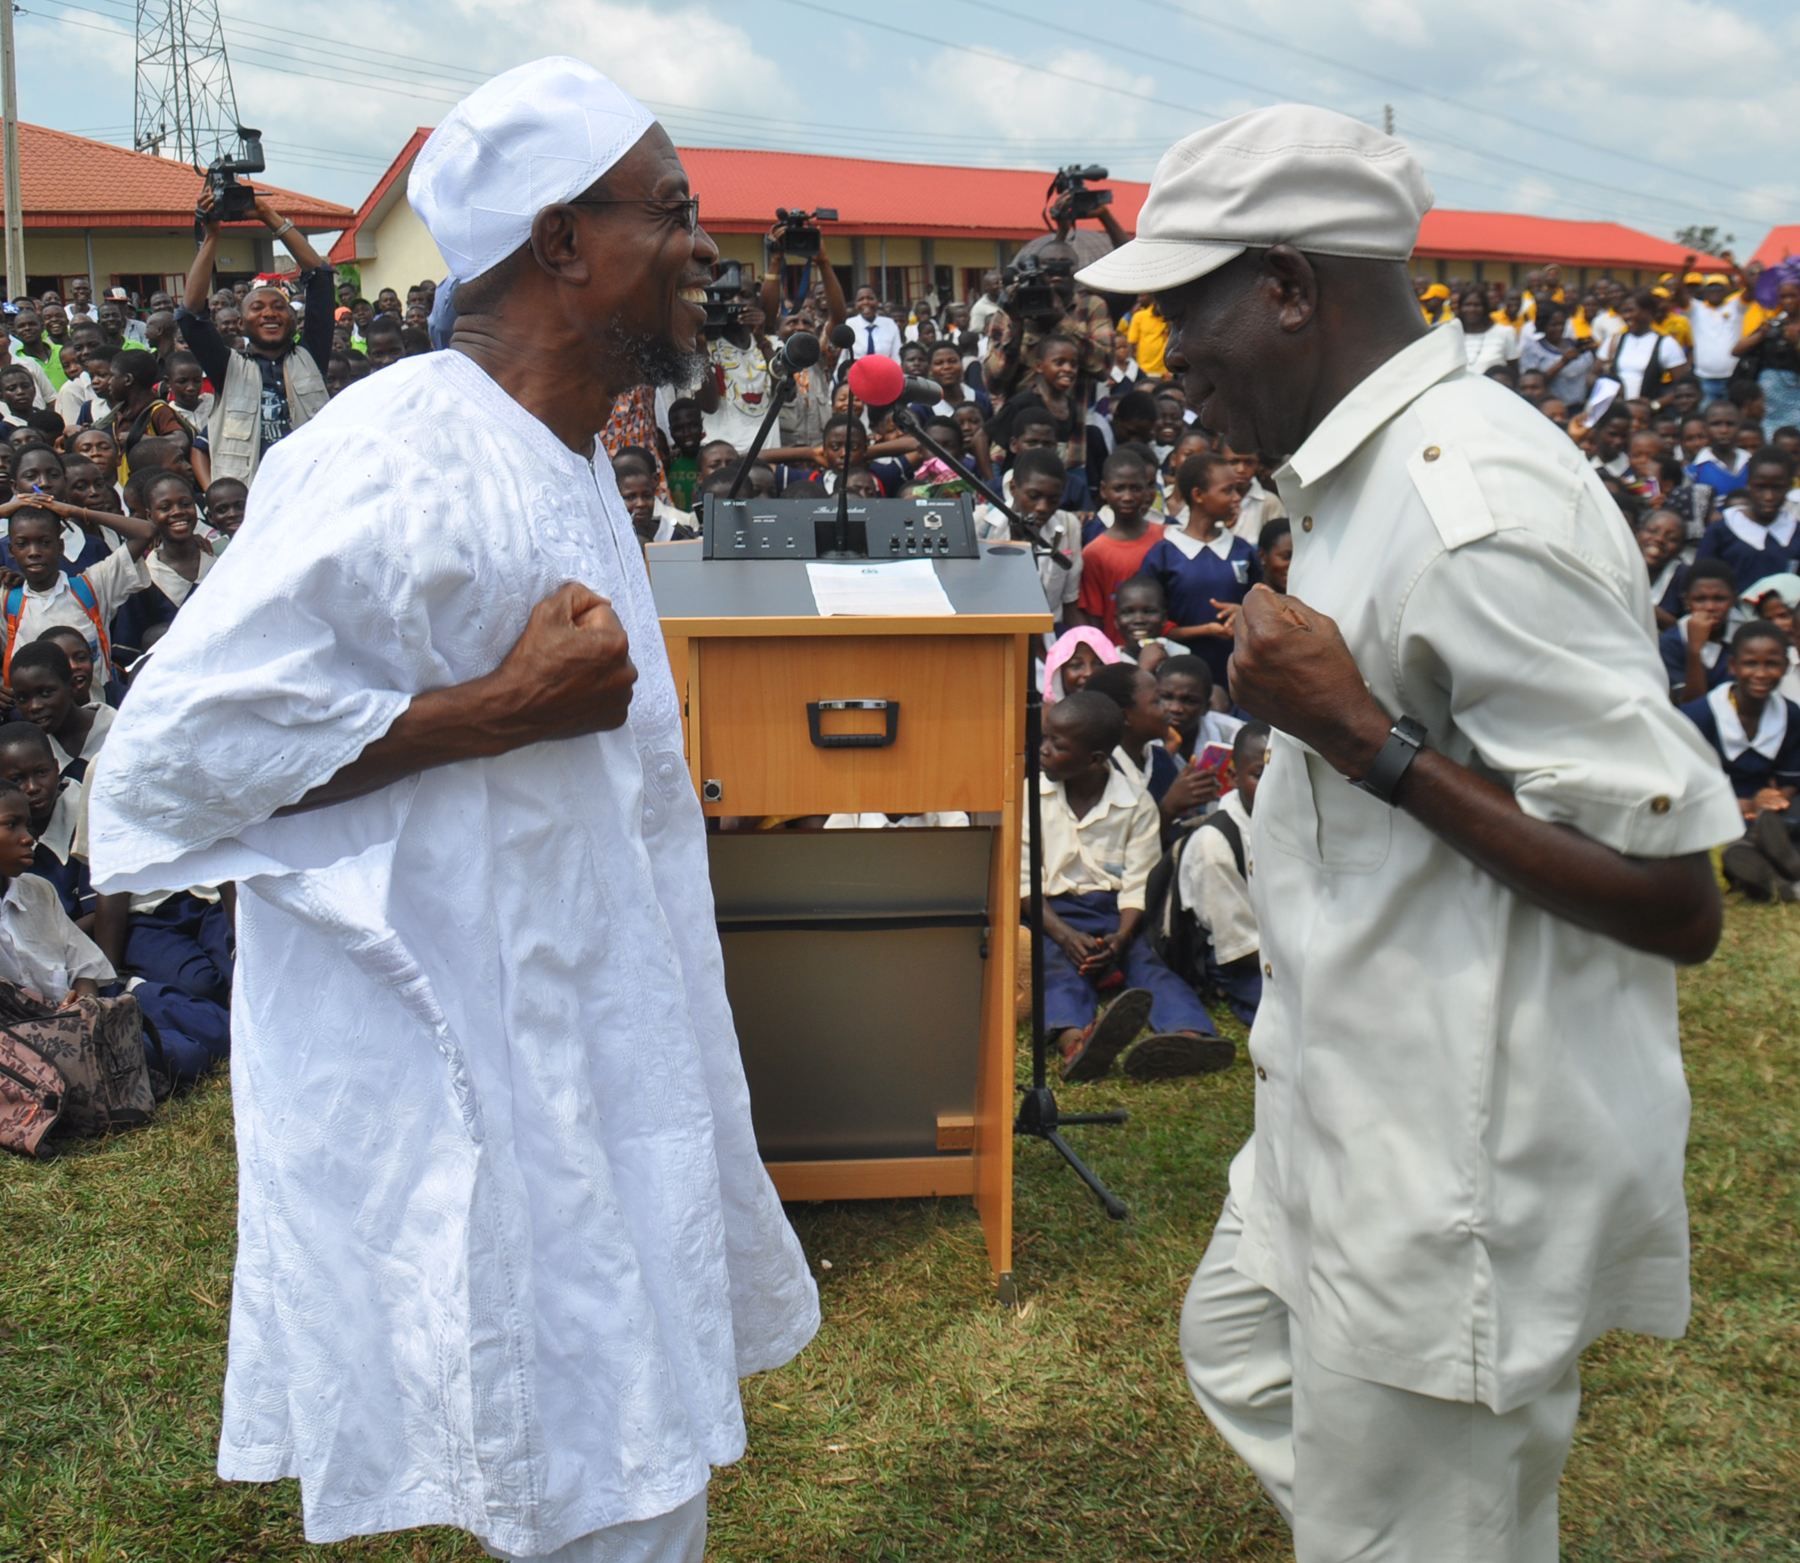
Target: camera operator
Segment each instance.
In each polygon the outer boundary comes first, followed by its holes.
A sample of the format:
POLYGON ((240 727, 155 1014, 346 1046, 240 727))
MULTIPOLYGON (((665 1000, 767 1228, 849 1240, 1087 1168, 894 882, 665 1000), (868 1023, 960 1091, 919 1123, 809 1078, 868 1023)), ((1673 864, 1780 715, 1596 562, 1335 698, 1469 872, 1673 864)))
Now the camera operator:
POLYGON ((745 275, 735 302, 738 316, 733 323, 700 338, 712 366, 692 394, 703 412, 705 440, 727 442, 741 454, 749 448, 759 427, 774 383, 767 361, 775 349, 764 332, 765 318, 758 286, 745 275))
POLYGON ((769 266, 762 285, 762 308, 766 319, 780 321, 779 334, 783 340, 794 330, 805 329, 819 336, 822 347, 821 361, 795 375, 795 395, 782 412, 776 433, 778 446, 812 448, 823 445, 824 425, 831 413, 832 367, 837 352, 829 343, 830 332, 849 317, 840 281, 826 253, 805 257, 817 263, 814 270, 824 290, 825 319, 817 318, 811 298, 800 301, 789 320, 781 320, 782 278, 786 262, 782 240, 788 226, 778 219, 768 235, 769 266))
POLYGON ((1001 294, 1000 307, 1010 325, 1004 344, 990 353, 983 362, 984 383, 996 403, 1017 393, 1040 388, 1035 346, 1046 335, 1065 336, 1076 343, 1079 353, 1079 370, 1087 387, 1105 380, 1111 367, 1116 330, 1104 299, 1076 289, 1073 275, 1077 262, 1075 250, 1060 238, 1042 246, 1035 254, 1040 268, 1036 279, 1048 283, 1052 297, 1049 310, 1022 316, 1017 301, 1021 283, 1015 282, 1001 294))
POLYGON ((334 313, 333 272, 296 227, 258 194, 254 211, 276 237, 282 238, 301 269, 306 324, 302 340, 296 341, 294 311, 284 290, 272 285, 252 287, 241 303, 246 352, 229 347, 214 322, 205 315, 221 224, 212 214, 213 190, 207 185, 196 206, 206 234, 188 274, 176 325, 217 393, 208 431, 213 476, 250 482, 266 449, 315 415, 328 400, 323 371, 330 354, 334 313))

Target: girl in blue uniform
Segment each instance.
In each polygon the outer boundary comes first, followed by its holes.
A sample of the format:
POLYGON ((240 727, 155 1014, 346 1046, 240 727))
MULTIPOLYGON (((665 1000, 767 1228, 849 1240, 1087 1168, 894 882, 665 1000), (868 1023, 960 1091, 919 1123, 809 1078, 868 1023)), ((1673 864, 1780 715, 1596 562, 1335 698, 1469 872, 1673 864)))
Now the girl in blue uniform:
POLYGON ((1229 530, 1238 512, 1237 477, 1230 461, 1215 452, 1188 457, 1176 472, 1176 484, 1187 506, 1185 526, 1170 529, 1145 557, 1140 573, 1155 577, 1162 583, 1173 628, 1166 634, 1206 661, 1218 686, 1225 687, 1237 607, 1261 576, 1255 548, 1229 530))

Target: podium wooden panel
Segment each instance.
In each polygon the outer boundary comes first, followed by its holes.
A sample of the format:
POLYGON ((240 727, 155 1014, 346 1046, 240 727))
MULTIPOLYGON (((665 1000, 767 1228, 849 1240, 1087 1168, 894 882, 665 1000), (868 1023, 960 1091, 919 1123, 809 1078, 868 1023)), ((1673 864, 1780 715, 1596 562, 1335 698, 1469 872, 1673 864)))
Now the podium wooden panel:
MULTIPOLYGON (((747 846, 736 832, 714 837, 713 875, 727 966, 767 1166, 784 1200, 974 1195, 996 1280, 1010 1277, 1018 874, 1028 636, 1051 627, 1035 564, 1022 548, 990 545, 979 560, 936 560, 954 618, 818 617, 800 560, 703 561, 697 543, 650 547, 651 579, 683 714, 687 762, 705 814, 716 817, 965 811, 978 820, 970 831, 770 832, 747 846), (836 935, 881 929, 890 942, 867 997, 883 1007, 868 1020, 875 1032, 928 1015, 914 1079, 901 1044, 857 1056, 824 1015, 836 996, 824 969, 836 935), (879 747, 818 747, 808 721, 808 702, 879 700, 899 703, 893 742, 879 747), (868 1068, 877 1094, 844 1112, 857 1121, 818 1122, 819 1074, 868 1068), (795 997, 784 1036, 774 1037, 769 1008, 782 991, 795 997), (986 844, 985 893, 970 879, 977 827, 986 844), (908 988, 907 961, 938 977, 908 988), (805 1153, 768 1155, 770 1134, 805 1153), (921 1116, 938 1096, 934 1146, 921 1116), (964 1071, 973 1079, 966 1110, 955 1101, 964 1071), (809 1011, 808 969, 826 995, 809 1011), (965 991, 979 1014, 959 1017, 965 991), (767 934, 812 944, 770 945, 767 934)), ((824 711, 825 735, 883 731, 882 711, 824 711)), ((830 1099, 855 1104, 855 1089, 830 1099)))

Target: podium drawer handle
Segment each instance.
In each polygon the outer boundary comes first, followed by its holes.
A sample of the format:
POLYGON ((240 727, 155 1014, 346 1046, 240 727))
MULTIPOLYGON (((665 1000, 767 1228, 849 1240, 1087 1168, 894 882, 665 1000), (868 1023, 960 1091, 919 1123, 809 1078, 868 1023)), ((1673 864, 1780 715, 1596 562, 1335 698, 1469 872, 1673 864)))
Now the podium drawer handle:
POLYGON ((899 702, 885 699, 834 699, 807 703, 808 723, 812 743, 819 748, 862 748, 891 746, 896 740, 899 715, 899 702), (879 710, 885 714, 885 731, 881 733, 858 733, 827 735, 821 732, 821 712, 879 710))

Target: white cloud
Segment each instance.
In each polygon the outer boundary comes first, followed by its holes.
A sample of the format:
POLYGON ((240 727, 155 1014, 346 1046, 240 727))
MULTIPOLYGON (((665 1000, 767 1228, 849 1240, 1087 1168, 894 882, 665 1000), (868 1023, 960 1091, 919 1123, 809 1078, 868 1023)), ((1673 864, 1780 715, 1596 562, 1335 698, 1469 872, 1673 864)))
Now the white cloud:
POLYGON ((955 104, 959 123, 969 131, 970 149, 978 149, 984 136, 1003 146, 1042 145, 1048 138, 1078 144, 1085 136, 1118 140, 1144 134, 1156 117, 1167 113, 1140 100, 1158 95, 1156 77, 1112 64, 1087 51, 1069 49, 1037 62, 965 53, 945 48, 911 68, 918 90, 903 97, 915 105, 926 91, 933 104, 955 104), (1033 68, 1033 63, 1077 80, 1060 79, 1033 68))

